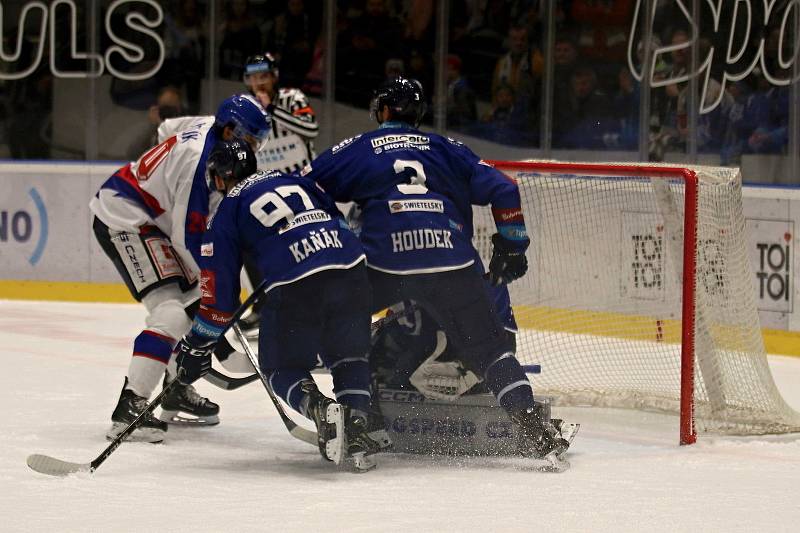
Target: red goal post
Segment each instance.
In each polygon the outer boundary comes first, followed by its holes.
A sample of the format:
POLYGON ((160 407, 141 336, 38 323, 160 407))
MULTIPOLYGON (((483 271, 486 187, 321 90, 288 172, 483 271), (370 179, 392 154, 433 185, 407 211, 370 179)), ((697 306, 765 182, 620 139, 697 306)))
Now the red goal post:
MULTIPOLYGON (((534 382, 535 391, 552 396, 555 404, 637 408, 679 413, 680 443, 696 442, 696 419, 702 431, 729 434, 762 434, 800 430, 800 416, 785 404, 771 377, 760 333, 741 206, 741 180, 738 169, 640 164, 488 161, 518 182, 531 241, 528 275, 508 286, 518 324, 518 356, 523 363, 542 363, 542 373, 534 382)), ((475 209, 475 243, 485 263, 490 258, 493 223, 487 208, 475 209)))

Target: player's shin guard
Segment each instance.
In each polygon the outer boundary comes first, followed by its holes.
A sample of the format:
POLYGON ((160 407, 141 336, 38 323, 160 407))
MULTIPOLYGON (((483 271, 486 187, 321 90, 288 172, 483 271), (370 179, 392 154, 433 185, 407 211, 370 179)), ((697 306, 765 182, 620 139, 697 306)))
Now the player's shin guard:
POLYGON ((307 393, 302 384, 308 381, 314 383, 313 379, 309 371, 305 370, 290 368, 280 368, 272 371, 269 376, 268 380, 273 391, 290 406, 296 411, 306 416, 308 416, 304 410, 307 400, 307 393))
POLYGON ((144 330, 134 339, 133 354, 128 371, 128 380, 126 388, 133 391, 136 395, 147 398, 151 395, 158 384, 170 359, 175 340, 157 331, 151 330, 144 330))
POLYGON ((516 358, 509 351, 494 360, 487 368, 485 375, 485 384, 495 396, 499 404, 509 413, 534 407, 534 399, 531 384, 516 358))

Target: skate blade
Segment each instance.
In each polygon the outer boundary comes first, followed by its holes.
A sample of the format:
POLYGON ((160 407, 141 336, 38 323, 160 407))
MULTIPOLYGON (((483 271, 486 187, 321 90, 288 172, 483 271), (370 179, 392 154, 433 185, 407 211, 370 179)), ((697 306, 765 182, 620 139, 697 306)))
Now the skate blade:
POLYGON ((198 417, 186 416, 180 411, 165 411, 163 409, 158 418, 162 421, 170 424, 186 426, 211 426, 219 424, 219 419, 218 415, 214 415, 206 417, 198 417))
MULTIPOLYGON (((139 427, 124 439, 127 442, 145 442, 154 444, 161 443, 164 439, 165 432, 163 430, 152 428, 145 428, 139 427)), ((117 422, 113 422, 111 427, 106 435, 106 439, 110 441, 116 439, 128 426, 128 424, 117 422)))
POLYGON ((325 457, 337 465, 341 464, 345 456, 345 450, 346 446, 344 426, 344 412, 342 406, 336 402, 327 406, 324 423, 334 427, 335 437, 325 442, 325 457))
POLYGON ((382 452, 387 451, 394 445, 386 430, 382 429, 367 433, 368 437, 377 443, 379 447, 378 451, 382 452))
POLYGON ((571 444, 578 432, 580 428, 580 424, 576 423, 563 423, 560 429, 561 437, 571 444))
POLYGON ((376 468, 377 464, 372 457, 367 456, 365 452, 357 452, 352 455, 352 461, 353 471, 357 473, 363 473, 367 472, 376 468))
POLYGON ((538 460, 535 469, 540 472, 555 473, 560 473, 564 472, 570 468, 570 463, 554 453, 551 453, 538 460))

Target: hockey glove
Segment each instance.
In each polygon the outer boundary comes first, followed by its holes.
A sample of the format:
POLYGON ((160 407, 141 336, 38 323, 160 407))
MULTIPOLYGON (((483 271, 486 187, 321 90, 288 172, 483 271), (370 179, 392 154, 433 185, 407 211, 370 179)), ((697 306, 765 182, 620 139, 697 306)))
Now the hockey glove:
POLYGON ((526 272, 528 268, 527 259, 524 250, 515 249, 509 241, 498 233, 492 236, 493 251, 489 266, 488 278, 491 285, 496 286, 503 284, 507 284, 523 276, 526 272))
POLYGON ((190 332, 181 340, 176 349, 178 353, 176 360, 178 367, 177 378, 182 384, 189 385, 209 372, 212 362, 211 355, 216 345, 216 341, 194 334, 190 332))

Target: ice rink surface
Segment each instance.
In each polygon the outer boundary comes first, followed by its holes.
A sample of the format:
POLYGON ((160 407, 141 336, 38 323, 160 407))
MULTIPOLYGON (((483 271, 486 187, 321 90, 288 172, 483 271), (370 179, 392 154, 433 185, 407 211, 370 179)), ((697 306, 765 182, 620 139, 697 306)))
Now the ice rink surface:
MULTIPOLYGON (((696 446, 678 447, 677 417, 613 410, 562 409, 555 412, 583 426, 569 453, 572 469, 562 474, 535 473, 523 459, 423 457, 391 454, 378 456, 378 469, 365 474, 343 473, 321 460, 316 449, 289 436, 258 382, 228 393, 201 381, 199 390, 221 404, 221 424, 215 428, 171 429, 164 445, 124 444, 94 473, 54 479, 30 471, 24 461, 31 452, 83 463, 93 460, 107 445, 104 436, 127 367, 132 339, 142 327, 144 311, 137 305, 81 304, 0 301, 0 350, 3 366, 0 376, 0 531, 198 531, 355 532, 360 531, 453 532, 609 532, 634 531, 795 532, 800 525, 800 435, 751 438, 701 437, 696 446)), ((792 406, 800 410, 800 358, 770 357, 770 362, 779 388, 792 406)))

